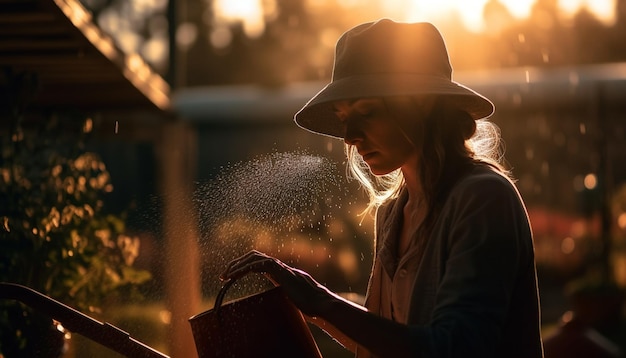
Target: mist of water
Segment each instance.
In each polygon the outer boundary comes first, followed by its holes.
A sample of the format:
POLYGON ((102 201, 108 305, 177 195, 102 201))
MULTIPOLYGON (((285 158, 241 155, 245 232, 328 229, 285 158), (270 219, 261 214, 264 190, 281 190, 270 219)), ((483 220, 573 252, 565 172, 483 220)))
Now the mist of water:
MULTIPOLYGON (((197 210, 200 237, 201 257, 204 272, 203 287, 211 291, 217 283, 215 279, 225 268, 228 262, 252 249, 288 256, 295 239, 328 240, 325 231, 329 222, 345 200, 347 191, 342 185, 345 181, 335 163, 327 158, 303 153, 270 153, 246 162, 236 163, 223 168, 213 180, 197 184, 193 197, 197 210)), ((299 257, 290 257, 291 261, 297 261, 299 257)))

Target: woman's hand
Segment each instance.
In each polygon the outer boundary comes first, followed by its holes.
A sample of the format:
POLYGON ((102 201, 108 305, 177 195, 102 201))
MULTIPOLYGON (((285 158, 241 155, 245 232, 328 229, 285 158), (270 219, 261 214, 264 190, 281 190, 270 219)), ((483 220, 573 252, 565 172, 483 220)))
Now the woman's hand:
POLYGON ((277 259, 255 250, 253 250, 229 263, 225 272, 220 275, 220 279, 224 281, 238 278, 250 272, 255 272, 264 274, 275 284, 282 287, 287 295, 294 304, 305 314, 312 317, 320 315, 323 311, 332 301, 335 297, 328 289, 314 280, 308 273, 289 266, 277 259))

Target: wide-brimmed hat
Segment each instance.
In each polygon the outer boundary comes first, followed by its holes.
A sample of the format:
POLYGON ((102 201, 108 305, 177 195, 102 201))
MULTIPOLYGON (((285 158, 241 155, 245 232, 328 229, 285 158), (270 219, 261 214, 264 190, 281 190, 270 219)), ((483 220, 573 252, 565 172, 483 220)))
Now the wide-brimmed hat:
POLYGON ((445 104, 466 111, 475 119, 488 118, 494 111, 493 103, 478 93, 452 80, 452 69, 444 40, 438 30, 431 23, 400 23, 385 18, 374 22, 364 23, 349 30, 340 37, 336 45, 332 80, 305 105, 294 117, 298 125, 313 132, 339 138, 344 138, 344 130, 331 105, 336 101, 363 98, 431 94, 445 96, 445 104))

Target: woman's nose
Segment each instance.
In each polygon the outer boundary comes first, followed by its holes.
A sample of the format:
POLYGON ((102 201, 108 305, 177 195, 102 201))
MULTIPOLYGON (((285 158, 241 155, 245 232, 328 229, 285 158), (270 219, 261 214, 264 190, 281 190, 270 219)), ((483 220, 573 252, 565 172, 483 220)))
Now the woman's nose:
POLYGON ((348 121, 345 125, 345 130, 344 141, 346 144, 353 145, 357 143, 361 140, 362 140, 362 135, 360 130, 357 125, 355 125, 354 121, 348 121))

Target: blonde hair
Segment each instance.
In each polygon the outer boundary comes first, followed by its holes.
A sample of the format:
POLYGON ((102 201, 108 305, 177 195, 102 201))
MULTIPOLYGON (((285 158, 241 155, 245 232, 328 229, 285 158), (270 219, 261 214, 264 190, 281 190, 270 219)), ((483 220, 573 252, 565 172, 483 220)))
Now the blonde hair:
MULTIPOLYGON (((442 178, 447 175, 455 172, 458 168, 449 168, 469 164, 486 164, 508 176, 509 174, 502 164, 504 150, 501 139, 499 127, 493 123, 485 119, 475 121, 465 112, 447 107, 442 99, 437 101, 431 115, 423 120, 417 133, 404 133, 413 143, 418 143, 421 156, 420 167, 426 202, 431 207, 439 191, 444 190, 446 183, 455 178, 442 178), (415 141, 410 139, 419 136, 415 141)), ((347 172, 348 178, 356 179, 361 185, 370 200, 363 214, 372 213, 380 206, 390 200, 397 198, 404 186, 404 177, 400 169, 384 175, 377 176, 372 174, 354 146, 346 144, 345 149, 347 160, 347 172)))

